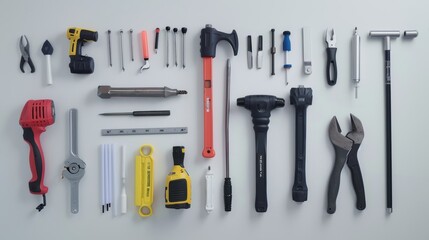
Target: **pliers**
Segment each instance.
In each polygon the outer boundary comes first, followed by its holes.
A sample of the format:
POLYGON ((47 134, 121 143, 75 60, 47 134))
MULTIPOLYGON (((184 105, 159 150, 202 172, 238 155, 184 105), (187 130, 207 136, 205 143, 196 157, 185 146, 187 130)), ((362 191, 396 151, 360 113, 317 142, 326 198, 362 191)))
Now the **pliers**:
POLYGON ((24 35, 22 35, 20 39, 20 48, 22 56, 20 62, 20 68, 23 73, 25 73, 24 68, 25 61, 26 63, 27 61, 31 69, 31 73, 34 73, 35 71, 35 67, 31 59, 30 54, 30 50, 29 52, 30 47, 29 42, 26 36, 24 35))
POLYGON ((329 29, 326 29, 325 39, 327 46, 326 51, 327 49, 327 64, 326 71, 327 81, 330 86, 332 86, 336 84, 337 80, 337 72, 336 51, 337 51, 336 44, 336 37, 334 29, 333 28, 330 34, 329 29))
POLYGON ((336 200, 339 190, 341 172, 346 162, 351 172, 353 186, 357 196, 356 208, 359 210, 364 210, 366 206, 365 195, 363 180, 357 157, 357 152, 361 144, 364 137, 364 131, 362 123, 357 117, 350 113, 352 129, 345 137, 341 133, 341 129, 335 116, 331 119, 329 126, 329 136, 335 150, 335 163, 330 177, 328 189, 328 207, 327 212, 332 215, 336 210, 336 200))

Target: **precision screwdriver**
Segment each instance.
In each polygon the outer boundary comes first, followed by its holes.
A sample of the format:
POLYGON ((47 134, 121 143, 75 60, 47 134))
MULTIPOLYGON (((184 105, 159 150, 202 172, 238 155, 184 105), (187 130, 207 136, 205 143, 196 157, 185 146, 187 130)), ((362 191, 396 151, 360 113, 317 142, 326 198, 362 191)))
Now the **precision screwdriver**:
POLYGON ((115 112, 105 113, 101 113, 98 115, 107 116, 168 116, 170 115, 170 111, 168 110, 160 110, 156 111, 142 111, 124 112, 115 112))
POLYGON ((284 37, 283 42, 284 60, 284 64, 283 67, 285 70, 285 81, 287 86, 288 84, 288 80, 287 75, 288 69, 289 69, 293 66, 290 64, 288 64, 287 58, 288 52, 292 51, 291 50, 290 31, 284 31, 283 34, 284 37))

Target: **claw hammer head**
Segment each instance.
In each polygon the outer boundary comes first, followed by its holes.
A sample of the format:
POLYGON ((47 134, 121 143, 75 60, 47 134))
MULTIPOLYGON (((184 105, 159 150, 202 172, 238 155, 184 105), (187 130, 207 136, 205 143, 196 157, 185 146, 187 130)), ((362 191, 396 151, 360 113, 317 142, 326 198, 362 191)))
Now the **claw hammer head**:
POLYGON ((384 42, 384 50, 390 50, 391 48, 390 40, 393 38, 401 37, 400 36, 400 31, 395 31, 397 30, 391 31, 382 31, 379 30, 375 31, 370 31, 369 33, 369 37, 382 37, 384 42))
POLYGON ((234 55, 238 55, 238 46, 239 48, 238 37, 236 31, 234 30, 229 34, 222 32, 218 31, 209 24, 207 24, 206 27, 201 30, 201 32, 200 39, 201 37, 200 47, 201 57, 209 57, 214 58, 216 54, 216 47, 219 41, 224 40, 225 40, 230 43, 234 53, 234 55))

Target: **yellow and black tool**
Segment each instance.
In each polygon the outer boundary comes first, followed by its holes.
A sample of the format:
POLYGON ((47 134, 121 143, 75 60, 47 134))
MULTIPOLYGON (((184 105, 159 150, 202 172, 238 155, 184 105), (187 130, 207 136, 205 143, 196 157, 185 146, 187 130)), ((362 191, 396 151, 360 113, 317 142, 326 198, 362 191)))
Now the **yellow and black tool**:
POLYGON ((82 74, 89 74, 94 72, 94 61, 92 57, 82 55, 82 48, 85 42, 92 41, 96 42, 98 39, 98 32, 96 31, 80 28, 72 27, 67 29, 66 35, 70 42, 70 46, 69 51, 70 61, 69 66, 71 73, 82 74))
POLYGON ((191 181, 190 177, 188 173, 184 167, 184 162, 185 148, 182 146, 173 146, 173 157, 174 165, 172 169, 168 175, 166 179, 165 192, 165 204, 166 208, 181 209, 186 209, 190 208, 191 204, 191 181))
POLYGON ((138 212, 141 217, 148 217, 152 215, 152 207, 154 191, 153 183, 154 177, 154 166, 152 154, 153 152, 153 145, 142 145, 140 148, 140 155, 136 156, 135 163, 135 205, 139 208, 138 212))

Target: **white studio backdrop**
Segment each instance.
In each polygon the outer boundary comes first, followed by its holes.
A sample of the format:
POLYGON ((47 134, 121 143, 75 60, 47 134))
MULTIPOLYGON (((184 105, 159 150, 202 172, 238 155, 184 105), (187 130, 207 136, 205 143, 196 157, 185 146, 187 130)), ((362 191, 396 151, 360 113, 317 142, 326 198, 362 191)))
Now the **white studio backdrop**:
POLYGON ((2 133, 0 148, 3 155, 3 165, 0 181, 3 192, 0 202, 3 208, 0 220, 0 239, 165 239, 174 237, 180 239, 341 239, 428 239, 426 200, 429 196, 426 151, 427 120, 426 91, 429 86, 426 58, 429 54, 427 2, 414 0, 408 1, 235 1, 47 1, 4 1, 0 9, 0 25, 3 32, 0 45, 2 82, 0 129, 2 133), (328 181, 334 161, 334 151, 327 134, 329 121, 335 114, 345 134, 350 128, 349 113, 359 116, 365 128, 365 137, 358 154, 365 185, 367 208, 361 212, 355 209, 355 198, 349 169, 345 167, 342 174, 336 214, 326 214, 328 181), (18 123, 21 110, 27 99, 51 98, 55 101, 57 118, 41 137, 46 160, 47 207, 39 213, 34 209, 42 199, 28 192, 30 175, 27 145, 22 138, 22 130, 18 123), (249 111, 236 106, 235 99, 252 94, 269 94, 286 99, 286 107, 272 111, 267 147, 268 209, 267 213, 256 213, 254 209, 255 182, 254 133, 249 111), (202 62, 199 52, 199 32, 208 23, 223 32, 237 31, 239 38, 239 54, 234 57, 228 43, 219 43, 213 67, 214 123, 216 157, 209 160, 201 156, 203 146, 202 99, 202 62), (420 36, 408 42, 401 37, 392 41, 393 207, 393 215, 386 214, 384 95, 382 39, 368 39, 368 31, 381 29, 396 30, 417 29, 420 36), (114 143, 118 153, 120 144, 127 147, 127 172, 128 214, 113 218, 111 214, 101 214, 100 197, 100 145, 104 143, 114 143), (295 141, 295 111, 289 100, 289 88, 304 85, 313 89, 313 104, 307 109, 307 169, 308 201, 301 204, 292 201, 291 191, 294 177, 295 141), (141 144, 152 144, 155 149, 155 193, 152 217, 145 219, 139 217, 133 204, 134 180, 134 160, 141 144), (174 145, 186 146, 185 165, 192 178, 192 205, 190 209, 177 211, 164 208, 164 190, 165 178, 173 164, 171 150, 174 145), (87 163, 86 173, 80 183, 80 212, 76 216, 70 213, 69 182, 60 176, 68 154, 68 112, 70 108, 78 108, 79 134, 79 155, 87 163), (86 44, 82 51, 95 59, 95 72, 91 75, 74 75, 69 72, 68 41, 65 36, 67 28, 74 26, 99 31, 99 42, 86 44), (231 172, 233 191, 232 213, 223 212, 224 149, 223 132, 225 67, 227 58, 232 58, 230 141, 231 172), (188 90, 187 95, 162 99, 120 98, 103 100, 96 96, 97 85, 110 85, 118 87, 168 87, 188 90), (165 30, 166 25, 173 27, 187 27, 186 44, 187 69, 165 68, 165 30), (189 131, 187 135, 108 137, 101 137, 100 130, 106 128, 174 127, 187 126, 189 131), (333 87, 328 86, 325 79, 326 49, 324 34, 327 28, 334 28, 337 36, 338 83, 333 87), (350 43, 354 27, 358 27, 362 44, 359 98, 355 99, 351 78, 350 43), (246 35, 252 35, 255 55, 258 35, 264 35, 264 61, 262 70, 246 68, 246 35), (313 73, 309 76, 303 74, 301 29, 304 25, 312 28, 312 47, 313 73), (36 73, 21 73, 19 69, 20 54, 18 42, 23 33, 29 38, 31 55, 36 67, 36 73), (101 117, 99 113, 106 112, 171 109, 171 116, 150 118, 124 117, 101 117), (283 30, 291 31, 292 50, 289 59, 293 67, 288 73, 289 85, 285 86, 281 43, 283 30), (215 176, 214 212, 207 214, 205 210, 205 172, 210 164, 215 176), (45 60, 40 50, 46 38, 53 44, 54 52, 51 58, 54 85, 45 85, 45 60), (148 30, 151 68, 142 74, 137 73, 142 63, 139 32, 148 30), (270 28, 276 28, 276 76, 270 77, 270 28), (120 71, 119 52, 119 32, 121 28, 125 30, 124 39, 125 72, 120 71), (107 29, 112 29, 113 68, 108 66, 107 29), (134 29, 134 63, 130 59, 127 30, 134 29), (161 28, 159 54, 153 52, 154 30, 157 26, 161 28))

